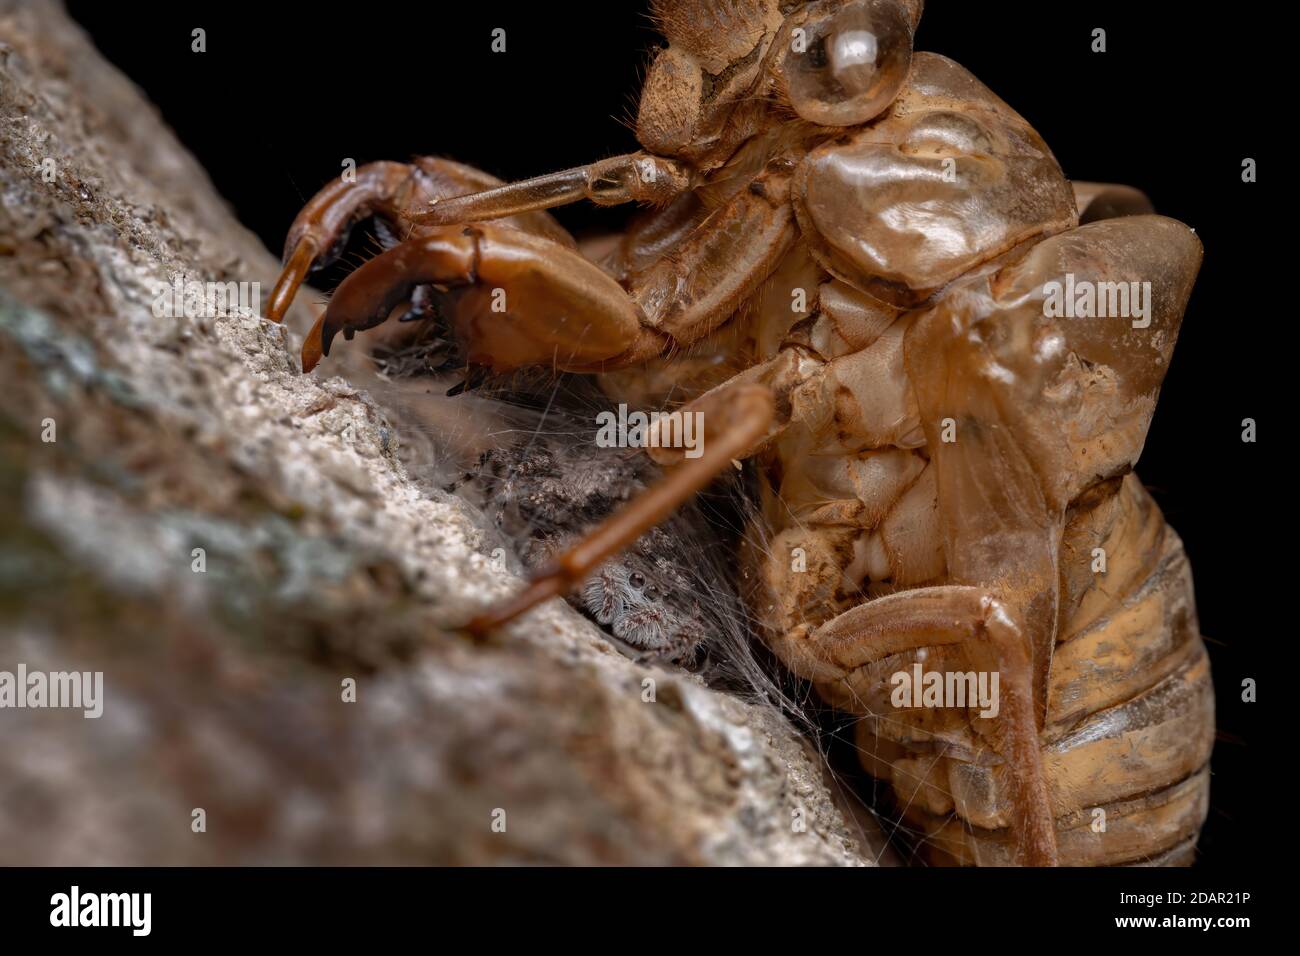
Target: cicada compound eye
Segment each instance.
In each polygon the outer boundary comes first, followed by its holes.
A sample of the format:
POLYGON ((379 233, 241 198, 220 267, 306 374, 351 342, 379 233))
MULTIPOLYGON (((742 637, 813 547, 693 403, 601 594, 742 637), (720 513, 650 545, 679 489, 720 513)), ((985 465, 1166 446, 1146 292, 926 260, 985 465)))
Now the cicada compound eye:
POLYGON ((803 22, 793 22, 780 67, 792 105, 801 118, 822 126, 856 126, 880 114, 893 101, 907 76, 912 52, 912 24, 901 0, 826 0, 811 4, 799 14, 803 22))

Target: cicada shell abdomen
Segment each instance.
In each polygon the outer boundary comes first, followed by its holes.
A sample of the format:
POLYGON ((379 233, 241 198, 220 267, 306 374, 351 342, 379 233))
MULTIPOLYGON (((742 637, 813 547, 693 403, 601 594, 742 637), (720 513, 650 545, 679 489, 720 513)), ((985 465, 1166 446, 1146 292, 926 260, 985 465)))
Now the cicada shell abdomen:
MULTIPOLYGON (((1104 485, 1076 503, 1067 526, 1062 557, 1062 620, 1050 674, 1047 721, 1043 732, 1044 768, 1056 821, 1061 865, 1188 864, 1208 808, 1209 758, 1214 736, 1214 701, 1206 651, 1198 629, 1190 570, 1181 541, 1137 478, 1132 474, 1104 485)), ((971 865, 1012 865, 1011 821, 1001 763, 980 746, 978 734, 894 732, 901 724, 868 718, 859 723, 858 741, 868 768, 891 781, 906 824, 921 835, 929 859, 971 865)))

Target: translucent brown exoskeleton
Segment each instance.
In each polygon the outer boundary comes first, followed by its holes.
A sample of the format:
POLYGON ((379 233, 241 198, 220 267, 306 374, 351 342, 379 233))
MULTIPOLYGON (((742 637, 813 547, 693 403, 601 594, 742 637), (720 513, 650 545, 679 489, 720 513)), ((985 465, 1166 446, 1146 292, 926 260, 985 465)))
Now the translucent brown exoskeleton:
POLYGON ((705 420, 703 454, 691 459, 668 446, 649 449, 668 475, 549 564, 516 600, 471 622, 478 632, 501 626, 546 598, 565 593, 735 462, 749 460, 763 483, 763 514, 742 555, 750 607, 778 658, 836 705, 861 716, 858 744, 868 769, 891 784, 906 819, 936 856, 970 863, 1091 864, 1188 861, 1206 812, 1214 701, 1183 547, 1133 473, 1201 258, 1200 243, 1185 225, 1156 215, 1135 189, 1068 182, 1048 147, 1025 120, 954 61, 911 49, 921 0, 822 0, 818 2, 663 0, 655 9, 668 44, 649 66, 636 127, 644 151, 510 185, 440 159, 375 164, 320 192, 293 223, 271 312, 277 319, 309 269, 329 261, 354 221, 378 215, 409 238, 358 268, 341 284, 303 348, 309 369, 334 340, 408 312, 413 295, 430 296, 470 365, 499 373, 534 365, 597 374, 610 397, 641 408, 681 405, 705 420), (651 203, 599 262, 585 256, 543 209, 575 200, 651 203), (996 707, 959 696, 997 676, 996 707), (915 679, 916 696, 896 694, 915 679))

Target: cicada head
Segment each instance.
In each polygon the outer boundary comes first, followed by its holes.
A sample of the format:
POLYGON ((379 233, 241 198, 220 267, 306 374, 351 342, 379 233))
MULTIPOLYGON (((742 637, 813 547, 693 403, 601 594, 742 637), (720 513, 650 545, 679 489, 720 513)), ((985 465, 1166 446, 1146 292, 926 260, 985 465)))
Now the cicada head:
POLYGON ((813 124, 833 127, 858 125, 880 114, 894 99, 907 76, 914 34, 923 0, 820 0, 810 3, 767 0, 657 0, 653 15, 669 45, 658 52, 646 75, 637 118, 637 139, 652 153, 703 162, 724 157, 753 126, 753 119, 771 102, 813 124))

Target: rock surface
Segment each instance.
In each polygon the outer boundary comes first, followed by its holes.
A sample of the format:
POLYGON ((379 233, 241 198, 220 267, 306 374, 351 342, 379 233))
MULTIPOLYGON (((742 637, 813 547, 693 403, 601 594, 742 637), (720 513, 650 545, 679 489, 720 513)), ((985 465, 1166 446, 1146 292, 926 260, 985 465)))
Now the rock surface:
MULTIPOLYGON (((865 864, 875 855, 834 803, 816 752, 775 713, 707 688, 695 676, 632 663, 562 602, 553 601, 490 645, 473 645, 448 628, 520 584, 491 563, 468 505, 419 485, 402 468, 385 411, 343 379, 298 374, 290 332, 250 314, 219 319, 156 316, 157 282, 258 281, 269 291, 277 263, 215 194, 205 174, 126 79, 103 61, 57 5, 0 0, 0 543, 0 671, 103 671, 105 709, 98 720, 71 710, 0 708, 0 864, 438 863, 865 864), (655 702, 643 702, 644 681, 655 681, 655 702), (347 680, 356 681, 356 702, 343 700, 347 680)), ((301 296, 290 326, 312 320, 301 296)))

